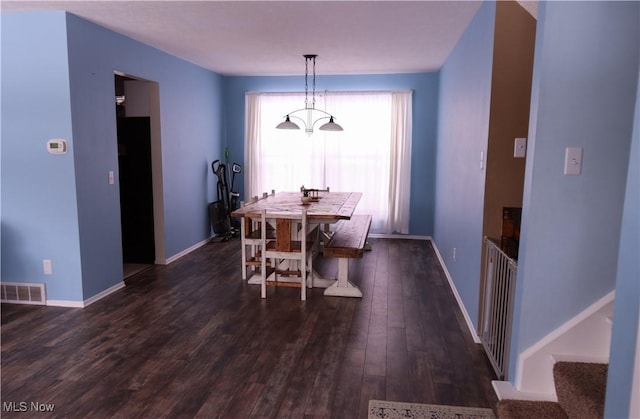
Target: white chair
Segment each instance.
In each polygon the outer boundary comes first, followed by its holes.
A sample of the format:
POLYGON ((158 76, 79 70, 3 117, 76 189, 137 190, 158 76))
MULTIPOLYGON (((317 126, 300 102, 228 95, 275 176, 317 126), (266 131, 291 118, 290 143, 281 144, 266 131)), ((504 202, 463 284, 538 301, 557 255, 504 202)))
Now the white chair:
MULTIPOLYGON (((240 227, 240 236, 242 243, 242 279, 246 281, 247 278, 257 274, 257 270, 262 264, 260 259, 261 253, 260 247, 261 235, 261 225, 260 220, 252 219, 248 217, 244 217, 241 222, 240 227), (248 269, 251 275, 246 274, 248 269)), ((273 238, 273 229, 267 229, 267 238, 273 238)), ((255 195, 251 200, 252 204, 261 200, 255 195)), ((266 192, 262 194, 262 199, 266 198, 268 194, 266 192)), ((275 190, 271 190, 271 195, 275 194, 275 190)))
POLYGON ((261 229, 262 249, 261 268, 262 274, 261 293, 262 299, 267 297, 267 285, 297 287, 301 287, 301 300, 306 300, 307 277, 307 271, 313 273, 313 248, 314 244, 307 220, 307 211, 303 209, 302 213, 268 213, 263 209, 261 220, 263 227, 269 224, 275 228, 275 239, 269 239, 265 228, 261 229), (300 281, 278 280, 282 277, 298 277, 300 281), (270 268, 268 260, 273 260, 270 268), (269 278, 272 273, 274 278, 269 278))

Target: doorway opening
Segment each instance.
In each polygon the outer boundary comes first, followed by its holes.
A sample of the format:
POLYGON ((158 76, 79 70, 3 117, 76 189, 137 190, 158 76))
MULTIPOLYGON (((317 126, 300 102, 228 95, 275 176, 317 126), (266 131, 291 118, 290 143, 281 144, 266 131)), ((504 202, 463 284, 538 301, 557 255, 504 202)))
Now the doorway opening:
POLYGON ((159 128, 159 99, 157 83, 122 74, 116 73, 114 78, 116 102, 119 184, 120 194, 121 224, 123 270, 125 279, 143 270, 164 259, 164 250, 162 198, 159 128))

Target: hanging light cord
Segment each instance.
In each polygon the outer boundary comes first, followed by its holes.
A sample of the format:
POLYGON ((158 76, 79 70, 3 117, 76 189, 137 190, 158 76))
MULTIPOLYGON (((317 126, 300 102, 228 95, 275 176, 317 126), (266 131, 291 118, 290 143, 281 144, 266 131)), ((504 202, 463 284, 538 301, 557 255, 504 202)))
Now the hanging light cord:
POLYGON ((315 108, 315 101, 316 81, 316 69, 315 67, 316 63, 315 56, 312 57, 313 63, 313 85, 312 104, 312 108, 316 109, 315 108))
POLYGON ((305 56, 305 108, 308 108, 308 64, 309 58, 305 56))

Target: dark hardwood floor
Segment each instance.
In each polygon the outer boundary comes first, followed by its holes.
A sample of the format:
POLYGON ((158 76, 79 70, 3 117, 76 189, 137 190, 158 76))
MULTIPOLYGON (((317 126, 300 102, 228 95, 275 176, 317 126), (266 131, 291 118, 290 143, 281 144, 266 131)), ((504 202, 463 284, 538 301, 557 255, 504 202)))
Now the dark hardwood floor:
MULTIPOLYGON (((240 278, 240 239, 209 244, 167 266, 156 266, 126 280, 127 287, 83 309, 2 304, 1 379, 2 417, 121 418, 313 418, 367 418, 368 400, 373 399, 495 408, 497 401, 490 382, 495 378, 480 345, 474 343, 429 241, 390 239, 370 239, 373 249, 363 259, 351 261, 350 276, 363 292, 363 299, 324 297, 321 289, 311 289, 305 303, 299 300, 299 288, 268 288, 268 299, 260 300, 260 286, 245 284, 240 278), (32 403, 55 405, 53 413, 32 412, 32 403)), ((316 265, 321 273, 336 274, 336 260, 320 260, 316 265)))

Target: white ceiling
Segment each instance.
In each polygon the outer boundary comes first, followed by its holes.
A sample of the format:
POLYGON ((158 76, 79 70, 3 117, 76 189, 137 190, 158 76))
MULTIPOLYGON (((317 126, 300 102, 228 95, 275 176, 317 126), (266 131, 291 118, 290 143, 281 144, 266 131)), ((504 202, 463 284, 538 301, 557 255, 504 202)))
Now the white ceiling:
MULTIPOLYGON (((1 11, 65 10, 119 33, 200 66, 224 75, 290 75, 304 73, 304 54, 318 54, 316 65, 318 74, 350 74, 424 72, 439 69, 481 5, 480 1, 254 1, 14 1, 2 0, 1 11)), ((535 2, 522 2, 525 7, 535 16, 535 2)))

